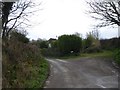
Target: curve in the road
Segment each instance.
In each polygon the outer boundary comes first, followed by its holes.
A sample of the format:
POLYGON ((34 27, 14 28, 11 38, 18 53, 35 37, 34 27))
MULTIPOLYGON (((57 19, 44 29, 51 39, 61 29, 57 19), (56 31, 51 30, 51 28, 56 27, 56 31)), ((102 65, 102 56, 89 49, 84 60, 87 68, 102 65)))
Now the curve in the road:
POLYGON ((84 58, 76 60, 69 60, 67 61, 59 59, 47 59, 49 62, 51 66, 51 72, 49 77, 47 81, 46 82, 45 88, 118 88, 118 72, 115 68, 110 65, 103 59, 84 58))

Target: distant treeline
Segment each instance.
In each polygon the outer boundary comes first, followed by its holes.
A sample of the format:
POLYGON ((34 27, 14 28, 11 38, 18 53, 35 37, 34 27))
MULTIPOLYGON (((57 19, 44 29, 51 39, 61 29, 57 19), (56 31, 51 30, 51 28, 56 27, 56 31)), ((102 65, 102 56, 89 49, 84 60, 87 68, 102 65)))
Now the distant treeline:
POLYGON ((106 49, 111 50, 111 49, 120 48, 120 36, 119 38, 115 38, 107 39, 101 39, 100 41, 101 47, 102 49, 106 49))

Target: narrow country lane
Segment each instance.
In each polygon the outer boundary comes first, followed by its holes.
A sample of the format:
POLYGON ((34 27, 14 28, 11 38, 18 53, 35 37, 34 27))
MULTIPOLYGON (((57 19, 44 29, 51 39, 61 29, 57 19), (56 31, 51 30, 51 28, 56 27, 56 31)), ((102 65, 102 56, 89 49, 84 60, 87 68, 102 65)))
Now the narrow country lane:
POLYGON ((118 88, 118 73, 117 69, 113 68, 115 67, 105 59, 89 58, 78 58, 76 59, 67 60, 53 59, 47 59, 49 62, 51 67, 50 70, 51 70, 50 75, 47 81, 46 82, 45 88, 118 88))

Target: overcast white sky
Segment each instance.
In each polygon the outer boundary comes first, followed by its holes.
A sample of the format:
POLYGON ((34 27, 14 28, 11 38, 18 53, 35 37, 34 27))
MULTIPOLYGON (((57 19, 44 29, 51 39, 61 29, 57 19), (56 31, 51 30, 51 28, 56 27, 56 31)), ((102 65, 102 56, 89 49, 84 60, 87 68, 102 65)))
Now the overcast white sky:
MULTIPOLYGON (((85 0, 43 0, 43 2, 41 6, 42 9, 43 7, 43 10, 41 10, 34 15, 35 16, 31 17, 30 16, 31 22, 33 25, 34 26, 28 29, 27 28, 28 34, 28 38, 37 40, 36 39, 40 38, 44 39, 55 38, 61 35, 66 34, 74 34, 76 32, 81 33, 85 38, 86 32, 93 31, 92 27, 96 22, 96 21, 90 18, 89 15, 85 14, 85 13, 88 8, 85 2, 85 0)), ((112 29, 108 28, 104 28, 100 29, 100 38, 106 38, 117 37, 118 34, 117 29, 113 28, 112 29)), ((40 0, 39 1, 37 0, 39 2, 40 0)))

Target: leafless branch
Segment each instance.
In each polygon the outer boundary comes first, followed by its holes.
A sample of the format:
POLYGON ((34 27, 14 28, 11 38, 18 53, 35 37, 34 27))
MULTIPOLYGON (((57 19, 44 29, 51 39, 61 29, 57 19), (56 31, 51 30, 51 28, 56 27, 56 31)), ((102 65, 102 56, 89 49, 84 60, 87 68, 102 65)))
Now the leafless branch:
MULTIPOLYGON (((13 28, 16 28, 22 24, 23 24, 28 26, 30 26, 23 21, 28 21, 29 23, 29 21, 26 17, 29 15, 34 13, 40 10, 41 9, 37 10, 32 10, 32 11, 29 9, 36 7, 36 4, 34 3, 30 0, 18 0, 20 1, 16 2, 12 5, 12 9, 11 9, 7 18, 6 20, 5 18, 3 25, 2 24, 3 28, 3 29, 2 33, 5 35, 2 35, 6 37, 13 28), (22 19, 24 20, 19 20, 22 19)), ((40 5, 41 5, 41 3, 37 4, 40 5)))
POLYGON ((88 11, 92 18, 102 21, 102 22, 97 25, 96 27, 103 27, 116 24, 116 25, 120 26, 120 13, 118 9, 118 3, 116 3, 113 1, 114 2, 100 1, 95 1, 91 2, 87 2, 87 3, 90 7, 92 9, 88 11))

